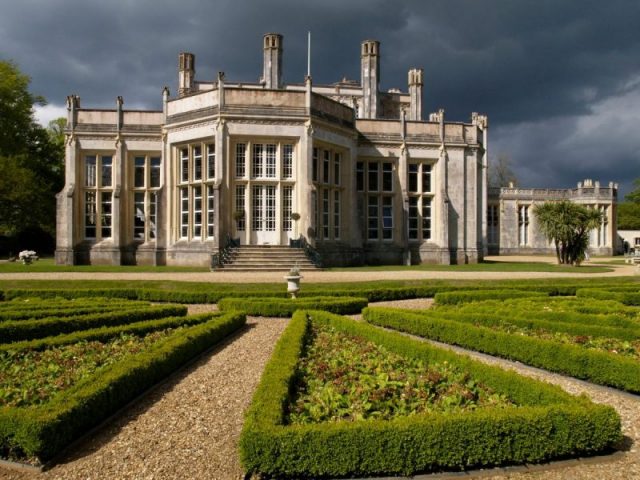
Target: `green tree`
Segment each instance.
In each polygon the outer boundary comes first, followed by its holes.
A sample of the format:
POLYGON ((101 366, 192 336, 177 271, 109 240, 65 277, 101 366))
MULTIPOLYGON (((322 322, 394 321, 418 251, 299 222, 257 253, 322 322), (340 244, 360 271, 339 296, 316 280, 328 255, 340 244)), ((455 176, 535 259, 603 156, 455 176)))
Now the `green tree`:
POLYGON ((640 230, 640 178, 634 180, 633 185, 636 187, 632 191, 625 196, 625 201, 618 204, 618 210, 617 208, 618 217, 617 228, 623 230, 640 230))
POLYGON ((535 206, 533 212, 536 217, 539 227, 548 240, 554 242, 558 263, 562 264, 579 265, 584 260, 586 251, 588 247, 589 232, 600 225, 602 218, 601 212, 571 202, 566 200, 555 202, 547 202, 535 206))
POLYGON ((0 170, 2 174, 0 185, 0 234, 14 234, 29 227, 37 227, 46 231, 53 236, 55 232, 55 194, 62 188, 64 179, 64 120, 55 120, 47 130, 34 120, 33 109, 34 105, 42 105, 46 103, 42 97, 32 94, 29 89, 30 78, 19 71, 15 63, 7 61, 0 61, 0 170))

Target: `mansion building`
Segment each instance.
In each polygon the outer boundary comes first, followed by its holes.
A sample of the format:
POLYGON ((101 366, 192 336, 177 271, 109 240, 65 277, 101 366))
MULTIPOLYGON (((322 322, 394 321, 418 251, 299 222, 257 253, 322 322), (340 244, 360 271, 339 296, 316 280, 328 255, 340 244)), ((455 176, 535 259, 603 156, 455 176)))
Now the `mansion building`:
POLYGON ((285 84, 282 77, 283 36, 266 33, 263 40, 263 75, 258 83, 231 81, 221 71, 214 81, 196 81, 195 55, 180 53, 177 96, 172 96, 166 86, 162 93, 162 111, 125 110, 123 98, 118 96, 114 110, 83 108, 77 95, 67 97, 66 185, 57 198, 57 264, 209 265, 212 257, 232 239, 241 245, 288 245, 298 238, 321 254, 324 266, 340 265, 422 263, 474 263, 487 254, 487 117, 473 112, 469 122, 446 122, 443 109, 422 118, 423 69, 408 70, 408 92, 380 90, 380 43, 370 39, 360 44, 361 81, 343 80, 330 85, 314 85, 309 75, 300 84, 285 84))

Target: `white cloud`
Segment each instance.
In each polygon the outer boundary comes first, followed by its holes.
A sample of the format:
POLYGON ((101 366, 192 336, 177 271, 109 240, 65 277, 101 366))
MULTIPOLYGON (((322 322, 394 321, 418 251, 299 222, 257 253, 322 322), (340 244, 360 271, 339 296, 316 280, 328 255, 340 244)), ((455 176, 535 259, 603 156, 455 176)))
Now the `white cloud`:
POLYGON ((50 121, 60 117, 67 117, 67 110, 66 106, 64 106, 53 104, 48 104, 44 106, 34 106, 34 112, 35 118, 38 123, 43 126, 46 127, 50 121))

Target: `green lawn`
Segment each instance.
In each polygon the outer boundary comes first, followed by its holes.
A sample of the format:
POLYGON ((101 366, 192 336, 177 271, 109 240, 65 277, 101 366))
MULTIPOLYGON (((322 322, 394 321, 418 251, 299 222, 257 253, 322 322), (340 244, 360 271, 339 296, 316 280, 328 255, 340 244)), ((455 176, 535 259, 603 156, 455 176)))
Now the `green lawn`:
POLYGON ((612 271, 612 269, 604 266, 582 266, 578 267, 537 262, 506 262, 486 261, 481 263, 473 264, 449 265, 425 264, 406 266, 371 266, 327 269, 331 271, 399 271, 406 270, 429 271, 451 271, 488 272, 557 272, 580 273, 604 273, 612 271))
POLYGON ((18 261, 14 262, 0 262, 0 273, 48 272, 206 272, 210 269, 206 267, 161 266, 125 266, 103 265, 56 265, 53 258, 43 258, 29 265, 25 265, 18 261))

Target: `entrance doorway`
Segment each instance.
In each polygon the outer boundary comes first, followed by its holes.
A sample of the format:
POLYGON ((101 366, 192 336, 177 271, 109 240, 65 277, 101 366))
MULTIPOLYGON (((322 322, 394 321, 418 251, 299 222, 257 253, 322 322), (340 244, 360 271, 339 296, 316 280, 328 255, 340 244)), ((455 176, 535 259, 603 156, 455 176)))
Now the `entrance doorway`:
POLYGON ((258 185, 251 185, 251 244, 263 245, 266 244, 280 244, 280 234, 277 228, 277 187, 274 185, 258 185))

